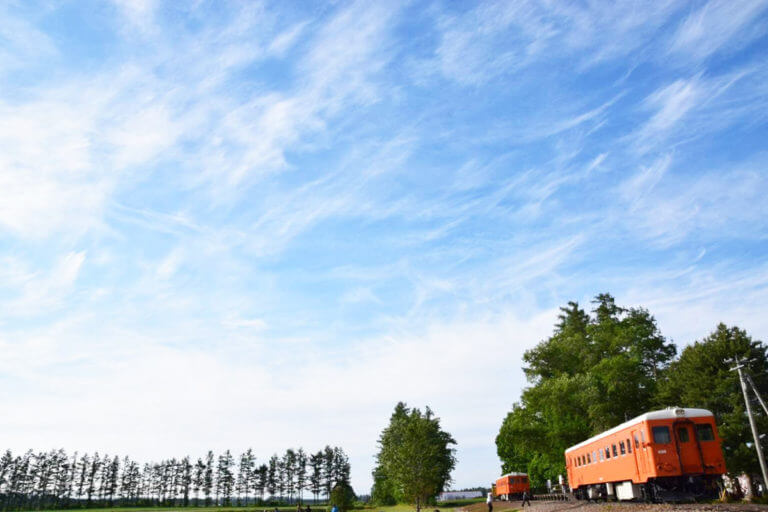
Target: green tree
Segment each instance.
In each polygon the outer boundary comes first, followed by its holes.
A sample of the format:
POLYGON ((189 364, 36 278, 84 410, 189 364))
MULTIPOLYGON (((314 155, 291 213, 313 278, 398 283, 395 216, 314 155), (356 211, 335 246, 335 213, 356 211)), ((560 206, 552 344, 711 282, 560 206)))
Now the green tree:
POLYGON ((318 452, 310 455, 309 461, 310 469, 309 481, 310 489, 315 500, 319 500, 320 493, 323 488, 322 472, 323 466, 323 451, 318 452))
MULTIPOLYGON (((396 406, 389 423, 380 436, 379 443, 380 450, 377 456, 377 467, 373 475, 378 475, 380 484, 384 482, 394 488, 393 494, 399 496, 405 501, 416 504, 417 512, 426 503, 442 491, 450 481, 450 475, 456 463, 455 450, 451 447, 456 444, 452 436, 441 429, 439 420, 428 407, 423 414, 418 408, 410 409, 401 401, 396 406)), ((381 494, 384 490, 375 488, 373 494, 381 494)))
POLYGON ((377 466, 373 472, 373 476, 374 482, 371 494, 371 501, 377 505, 386 506, 396 505, 398 498, 396 495, 396 489, 393 482, 389 479, 381 466, 377 466))
POLYGON ((214 455, 212 451, 209 451, 206 456, 205 465, 205 470, 203 474, 203 483, 202 487, 205 500, 205 506, 211 506, 211 496, 214 484, 214 455))
POLYGON ((565 448, 648 410, 655 402, 659 377, 663 375, 676 353, 675 347, 662 336, 652 315, 644 308, 624 308, 617 305, 610 294, 599 294, 593 302, 594 308, 590 316, 575 301, 562 308, 552 336, 524 354, 524 371, 530 384, 503 422, 496 440, 498 454, 502 462, 502 472, 523 471, 529 473, 533 486, 542 486, 547 479, 555 479, 564 472, 563 452, 565 448))
POLYGON ((298 502, 301 503, 303 499, 303 492, 307 486, 307 467, 308 459, 306 454, 302 448, 299 448, 296 454, 296 484, 298 495, 298 502))
POLYGON ((234 459, 229 449, 225 453, 219 456, 216 477, 216 488, 217 506, 219 503, 219 496, 221 496, 221 505, 228 506, 232 504, 231 500, 235 479, 232 469, 234 465, 234 459))
POLYGON ((267 491, 271 498, 275 498, 278 485, 278 466, 279 458, 275 453, 269 460, 268 464, 267 483, 267 491))
POLYGON ((335 505, 339 508, 340 512, 345 512, 351 509, 356 498, 355 493, 347 481, 342 481, 335 484, 330 494, 330 503, 335 505))
MULTIPOLYGON (((736 327, 728 327, 721 322, 709 336, 685 348, 679 359, 672 364, 666 378, 661 382, 657 400, 658 405, 706 408, 713 412, 723 444, 727 470, 733 475, 744 473, 759 474, 760 470, 751 432, 746 415, 743 397, 737 372, 731 371, 734 355, 746 362, 746 370, 751 376, 762 397, 768 398, 768 347, 761 342, 753 339, 743 330, 736 327)), ((753 408, 759 431, 768 434, 768 421, 761 407, 755 401, 753 408)))

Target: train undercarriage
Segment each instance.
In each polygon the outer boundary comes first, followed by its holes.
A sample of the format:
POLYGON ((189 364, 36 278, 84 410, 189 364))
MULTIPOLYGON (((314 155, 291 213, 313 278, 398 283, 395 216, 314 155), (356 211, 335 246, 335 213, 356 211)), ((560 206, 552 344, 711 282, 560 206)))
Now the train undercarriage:
POLYGON ((522 499, 522 491, 521 493, 503 494, 498 496, 498 498, 502 501, 517 501, 522 499))
POLYGON ((651 479, 646 483, 637 484, 630 481, 605 483, 585 485, 573 491, 574 497, 581 500, 596 501, 639 501, 659 503, 664 502, 670 502, 693 501, 716 498, 722 489, 722 478, 718 475, 691 475, 689 476, 667 477, 651 479))

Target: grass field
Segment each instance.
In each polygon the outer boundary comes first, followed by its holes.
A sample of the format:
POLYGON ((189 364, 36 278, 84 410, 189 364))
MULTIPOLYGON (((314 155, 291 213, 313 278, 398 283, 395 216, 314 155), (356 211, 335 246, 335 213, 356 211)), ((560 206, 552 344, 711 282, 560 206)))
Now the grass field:
MULTIPOLYGON (((274 512, 276 507, 250 506, 248 507, 124 507, 81 509, 66 509, 66 512, 182 512, 264 512, 274 512)), ((434 510, 456 509, 484 502, 481 498, 471 500, 457 500, 425 506, 422 510, 430 512, 434 510)), ((380 506, 366 505, 357 507, 353 510, 377 512, 414 512, 415 508, 413 505, 399 504, 392 506, 380 506)), ((331 508, 320 505, 311 505, 312 512, 328 512, 331 508)), ((296 512, 296 506, 289 506, 277 507, 278 512, 296 512)), ((47 509, 51 512, 55 511, 47 509)))

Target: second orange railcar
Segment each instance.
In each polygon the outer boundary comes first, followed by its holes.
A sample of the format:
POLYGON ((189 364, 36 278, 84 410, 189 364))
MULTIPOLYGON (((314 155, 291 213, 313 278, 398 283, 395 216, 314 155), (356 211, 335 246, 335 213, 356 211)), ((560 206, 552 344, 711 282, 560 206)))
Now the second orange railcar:
POLYGON ((502 500, 510 500, 520 498, 524 492, 530 493, 530 484, 526 473, 511 472, 497 479, 495 485, 495 495, 502 500))

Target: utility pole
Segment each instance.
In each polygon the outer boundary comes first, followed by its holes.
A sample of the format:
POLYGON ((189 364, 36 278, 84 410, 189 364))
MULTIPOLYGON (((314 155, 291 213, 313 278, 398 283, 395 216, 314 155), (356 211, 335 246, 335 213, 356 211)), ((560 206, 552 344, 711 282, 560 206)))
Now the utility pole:
POLYGON ((768 486, 768 471, 766 468, 766 464, 760 442, 755 421, 753 416, 748 394, 747 385, 742 370, 744 366, 736 355, 735 357, 736 366, 732 370, 736 370, 738 373, 748 416, 760 465, 763 478, 763 487, 768 486))

